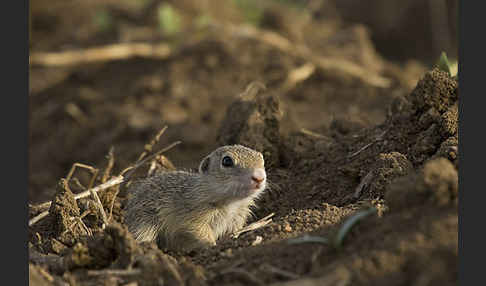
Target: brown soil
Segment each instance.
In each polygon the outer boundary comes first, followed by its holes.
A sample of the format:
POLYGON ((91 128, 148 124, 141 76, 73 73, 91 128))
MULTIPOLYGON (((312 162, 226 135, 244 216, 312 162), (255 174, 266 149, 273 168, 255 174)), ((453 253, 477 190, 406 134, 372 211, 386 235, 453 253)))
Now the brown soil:
MULTIPOLYGON (((140 285, 451 285, 457 284, 458 174, 458 82, 438 69, 427 70, 414 63, 400 67, 383 59, 375 50, 365 26, 343 25, 337 16, 297 23, 302 29, 289 28, 288 22, 271 16, 295 17, 281 7, 266 11, 268 19, 261 25, 296 41, 305 42, 315 56, 350 60, 366 70, 391 79, 389 87, 377 87, 342 72, 316 68, 312 74, 294 85, 288 85, 288 75, 307 63, 308 59, 280 50, 257 39, 233 36, 210 29, 176 40, 174 52, 165 59, 135 58, 67 67, 30 66, 30 204, 52 200, 48 216, 29 228, 29 278, 32 285, 124 285, 135 281, 140 285), (159 167, 195 168, 204 156, 218 145, 240 143, 264 152, 271 187, 258 202, 253 221, 275 212, 270 225, 232 238, 222 238, 214 248, 187 254, 163 252, 153 243, 137 244, 123 224, 124 187, 116 186, 100 192, 98 196, 111 222, 104 229, 102 216, 91 197, 76 200, 73 196, 90 183, 91 173, 81 169, 73 173, 80 183, 64 180, 74 162, 88 164, 101 170, 93 185, 105 182, 135 162, 153 137, 165 125, 170 126, 153 147, 153 152, 178 139, 183 142, 160 157, 159 167), (292 241, 305 235, 333 240, 347 219, 371 207, 377 211, 365 217, 346 234, 341 244, 292 241), (107 155, 114 146, 112 168, 107 155), (315 35, 317 29, 325 36, 315 35)), ((42 9, 34 10, 33 39, 39 39, 30 52, 51 49, 69 43, 81 48, 116 40, 80 27, 83 33, 69 36, 60 27, 56 37, 44 38, 55 25, 42 9)), ((141 21, 143 9, 133 15, 107 0, 105 6, 120 14, 124 24, 115 27, 120 34, 131 25, 150 25, 151 17, 141 21)), ((31 219, 42 211, 33 205, 29 210, 31 219)), ((145 176, 148 165, 134 175, 145 176)), ((64 16, 56 16, 55 22, 62 22, 64 16)))

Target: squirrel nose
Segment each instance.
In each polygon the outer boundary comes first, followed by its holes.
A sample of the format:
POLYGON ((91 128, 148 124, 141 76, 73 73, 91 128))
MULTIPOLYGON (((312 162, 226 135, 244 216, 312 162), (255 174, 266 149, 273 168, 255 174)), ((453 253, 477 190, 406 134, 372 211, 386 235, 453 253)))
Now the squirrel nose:
POLYGON ((256 183, 260 183, 264 181, 266 177, 266 174, 264 169, 257 169, 253 172, 252 176, 252 180, 256 182, 256 183))

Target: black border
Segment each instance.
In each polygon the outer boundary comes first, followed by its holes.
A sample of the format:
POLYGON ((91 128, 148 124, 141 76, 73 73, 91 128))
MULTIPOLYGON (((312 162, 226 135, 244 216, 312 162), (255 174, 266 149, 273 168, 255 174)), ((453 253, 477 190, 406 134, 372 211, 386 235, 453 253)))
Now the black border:
POLYGON ((458 144, 459 166, 458 170, 459 178, 459 193, 458 216, 458 285, 464 285, 466 278, 464 274, 465 258, 463 251, 464 212, 465 203, 464 200, 464 192, 465 186, 464 179, 464 175, 466 167, 464 163, 464 130, 465 126, 464 121, 464 96, 466 89, 464 86, 464 59, 465 61, 464 50, 465 12, 464 1, 456 0, 459 1, 458 14, 458 35, 459 39, 458 56, 459 93, 458 110, 459 110, 458 119, 458 144))
POLYGON ((27 203, 28 185, 28 85, 28 13, 29 1, 11 1, 8 5, 4 5, 1 29, 3 37, 2 46, 2 87, 3 111, 1 115, 2 127, 2 158, 8 159, 2 162, 2 176, 1 191, 3 196, 2 201, 1 216, 4 223, 1 234, 3 247, 2 260, 5 264, 2 268, 2 284, 9 285, 28 285, 29 281, 28 262, 28 207, 27 203))
POLYGON ((460 161, 459 174, 459 209, 458 248, 459 253, 458 262, 458 285, 480 285, 484 279, 484 246, 486 239, 484 234, 485 188, 482 180, 485 176, 484 161, 484 147, 483 134, 485 123, 483 118, 485 105, 480 102, 486 96, 483 85, 485 81, 484 74, 486 60, 484 60, 486 48, 483 38, 483 28, 484 10, 480 1, 466 1, 459 0, 459 5, 459 67, 458 71, 459 77, 459 157, 460 161))

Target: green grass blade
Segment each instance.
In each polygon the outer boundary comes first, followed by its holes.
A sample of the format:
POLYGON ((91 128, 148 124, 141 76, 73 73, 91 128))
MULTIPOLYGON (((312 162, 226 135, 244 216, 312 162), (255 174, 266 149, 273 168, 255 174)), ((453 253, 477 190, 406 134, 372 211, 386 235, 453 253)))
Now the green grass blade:
POLYGON ((370 208, 370 209, 357 212, 356 214, 349 218, 344 222, 342 226, 339 230, 334 240, 334 245, 336 248, 340 248, 344 239, 344 238, 349 232, 352 228, 355 225, 360 221, 371 214, 376 213, 378 209, 374 208, 370 208))
POLYGON ((178 11, 169 4, 164 2, 158 9, 157 14, 158 12, 158 19, 159 27, 162 31, 168 35, 173 35, 177 33, 181 30, 181 17, 178 11))
POLYGON ((445 52, 442 52, 438 62, 437 65, 439 69, 446 72, 450 75, 451 75, 450 65, 449 61, 445 52))
POLYGON ((292 244, 311 243, 313 242, 318 243, 327 244, 330 242, 328 238, 324 237, 317 236, 303 235, 303 236, 295 238, 289 239, 287 241, 288 244, 292 244))

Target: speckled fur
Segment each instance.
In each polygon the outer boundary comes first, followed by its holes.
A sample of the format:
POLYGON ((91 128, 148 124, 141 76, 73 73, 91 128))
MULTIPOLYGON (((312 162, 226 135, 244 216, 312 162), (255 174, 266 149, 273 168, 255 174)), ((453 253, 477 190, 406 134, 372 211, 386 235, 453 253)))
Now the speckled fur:
POLYGON ((129 230, 138 241, 157 241, 159 247, 177 250, 189 250, 200 247, 215 245, 218 238, 242 228, 251 212, 250 207, 254 205, 254 201, 265 188, 265 183, 261 185, 259 191, 255 192, 249 191, 248 184, 251 180, 251 174, 257 168, 264 168, 264 162, 262 154, 249 148, 239 145, 220 147, 202 160, 198 172, 175 171, 159 173, 151 177, 136 182, 128 191, 129 195, 127 204, 125 208, 125 220, 129 230), (229 168, 221 166, 221 159, 228 155, 234 160, 234 166, 229 168))

